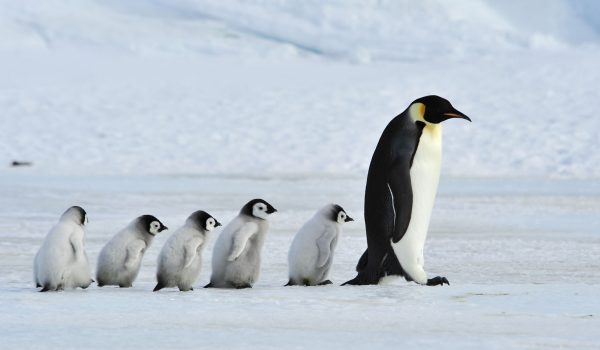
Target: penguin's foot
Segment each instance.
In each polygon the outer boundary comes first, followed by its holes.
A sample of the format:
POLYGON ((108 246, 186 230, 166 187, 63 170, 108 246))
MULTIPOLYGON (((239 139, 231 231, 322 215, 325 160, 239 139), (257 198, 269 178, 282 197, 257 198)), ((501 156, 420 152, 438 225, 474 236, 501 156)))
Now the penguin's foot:
POLYGON ((132 287, 132 284, 119 284, 119 287, 122 288, 128 288, 132 287))
POLYGON ((212 282, 208 284, 203 287, 204 288, 213 288, 213 286, 212 282))
POLYGON ((442 277, 438 276, 427 280, 427 286, 433 286, 442 285, 446 284, 449 285, 449 282, 446 277, 442 277))
POLYGON ((289 279, 288 283, 285 285, 283 286, 293 286, 297 284, 291 279, 289 279))
POLYGON ((182 292, 193 291, 193 288, 191 287, 186 287, 178 286, 179 291, 182 292))
POLYGON ((48 285, 44 285, 42 289, 41 288, 40 292, 46 292, 51 290, 55 290, 48 285))
POLYGON ((321 286, 333 284, 333 282, 329 280, 324 280, 326 281, 323 281, 319 283, 318 282, 318 286, 321 286))
POLYGON ((238 285, 234 287, 237 289, 241 289, 252 288, 252 285, 250 284, 241 284, 243 285, 238 285))

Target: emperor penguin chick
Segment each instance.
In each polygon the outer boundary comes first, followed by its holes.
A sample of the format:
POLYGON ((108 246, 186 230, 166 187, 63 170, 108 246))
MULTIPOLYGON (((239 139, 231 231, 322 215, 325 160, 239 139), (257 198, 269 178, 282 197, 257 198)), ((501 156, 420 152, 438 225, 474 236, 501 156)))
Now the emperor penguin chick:
POLYGON ((155 235, 167 229, 157 218, 151 215, 142 215, 134 220, 127 226, 113 237, 102 249, 99 256, 98 261, 96 277, 98 286, 101 287, 105 285, 117 285, 120 287, 131 287, 133 282, 138 275, 144 253, 154 239, 155 235))
POLYGON ((188 291, 193 290, 192 285, 198 277, 201 271, 202 255, 202 251, 208 239, 208 233, 217 227, 222 225, 216 219, 204 211, 196 211, 189 216, 184 225, 180 228, 167 240, 162 249, 158 259, 157 278, 157 284, 154 291, 169 287, 178 287, 180 291, 188 291))
POLYGON ((228 288, 251 288, 258 278, 260 269, 260 255, 268 227, 268 216, 278 210, 262 199, 255 199, 248 202, 241 210, 238 216, 233 219, 220 233, 214 247, 212 259, 212 273, 210 283, 205 287, 228 288))
POLYGON ((84 248, 85 228, 87 217, 85 210, 78 206, 73 206, 66 210, 60 218, 58 223, 50 230, 34 259, 34 281, 37 287, 42 287, 41 292, 61 290, 68 288, 87 288, 93 282, 90 272, 88 258, 84 248))
POLYGON ((336 204, 329 204, 321 209, 308 221, 303 225, 295 236, 288 255, 289 271, 289 283, 285 286, 296 285, 310 286, 331 284, 332 282, 326 279, 332 264, 334 252, 344 223, 354 221, 350 216, 348 216, 342 207, 336 204))

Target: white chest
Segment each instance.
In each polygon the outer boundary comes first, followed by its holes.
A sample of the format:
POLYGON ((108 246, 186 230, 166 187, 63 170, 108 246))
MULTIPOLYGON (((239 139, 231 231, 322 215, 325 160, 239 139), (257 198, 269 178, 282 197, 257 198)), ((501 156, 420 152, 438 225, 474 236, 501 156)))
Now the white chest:
POLYGON ((410 172, 413 199, 410 223, 403 238, 396 244, 417 254, 417 256, 422 256, 422 251, 427 234, 438 185, 441 167, 441 152, 442 143, 441 126, 437 125, 428 125, 423 131, 415 154, 410 172))

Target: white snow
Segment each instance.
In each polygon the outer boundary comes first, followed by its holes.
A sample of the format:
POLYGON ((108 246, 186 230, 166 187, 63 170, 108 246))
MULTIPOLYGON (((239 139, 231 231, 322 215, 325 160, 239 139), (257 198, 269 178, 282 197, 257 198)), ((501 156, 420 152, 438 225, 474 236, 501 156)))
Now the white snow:
POLYGON ((0 337, 2 348, 326 348, 330 349, 443 347, 453 349, 559 348, 599 348, 600 220, 600 173, 598 91, 600 52, 600 5, 594 0, 515 1, 468 0, 374 1, 59 0, 33 1, 0 0, 0 337), (365 176, 373 149, 384 126, 415 98, 432 93, 443 96, 474 120, 446 122, 441 183, 425 252, 427 273, 447 276, 452 285, 430 289, 399 281, 372 287, 285 288, 287 251, 296 230, 324 203, 339 202, 357 222, 347 225, 337 248, 331 278, 338 284, 354 277, 354 267, 365 246, 362 211, 365 176), (208 279, 213 236, 204 254, 204 269, 193 293, 153 292, 156 257, 169 233, 157 238, 147 254, 133 289, 99 288, 38 294, 32 286, 32 259, 45 234, 67 207, 81 204, 91 215, 86 245, 93 265, 103 244, 136 215, 155 214, 170 227, 178 227, 193 210, 204 209, 226 224, 247 200, 262 196, 279 209, 266 242, 261 279, 251 291, 202 290, 208 279), (32 161, 32 167, 10 168, 12 160, 32 161))

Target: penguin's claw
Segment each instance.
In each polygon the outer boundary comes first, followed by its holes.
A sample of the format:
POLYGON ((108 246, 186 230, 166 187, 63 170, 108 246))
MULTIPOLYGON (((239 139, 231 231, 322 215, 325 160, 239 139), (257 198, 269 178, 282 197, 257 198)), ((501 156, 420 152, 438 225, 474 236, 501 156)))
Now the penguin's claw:
POLYGON ((442 277, 438 276, 433 278, 432 278, 427 281, 427 286, 434 286, 441 285, 443 286, 444 284, 451 285, 446 277, 442 277))

